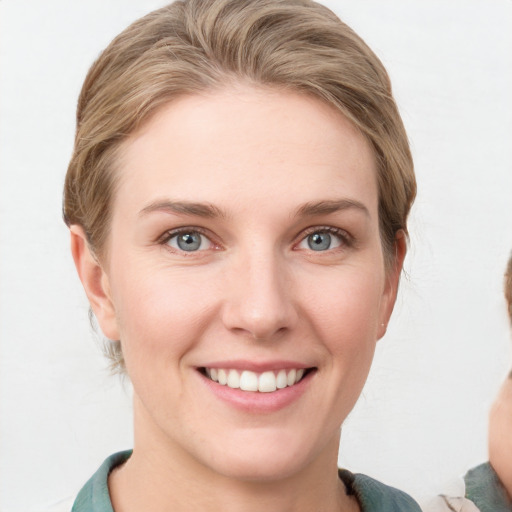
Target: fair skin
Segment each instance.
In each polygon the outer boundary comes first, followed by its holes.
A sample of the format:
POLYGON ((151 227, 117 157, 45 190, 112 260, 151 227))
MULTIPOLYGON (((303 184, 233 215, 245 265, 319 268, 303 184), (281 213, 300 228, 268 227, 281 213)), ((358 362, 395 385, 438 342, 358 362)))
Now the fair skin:
POLYGON ((498 475, 510 500, 512 497, 512 397, 512 378, 509 376, 502 385, 491 409, 489 421, 489 461, 498 475))
POLYGON ((81 227, 72 226, 72 249, 77 269, 105 336, 121 340, 127 368, 134 390, 135 443, 132 458, 110 476, 109 487, 115 512, 201 510, 231 512, 354 511, 360 508, 336 476, 340 426, 354 405, 366 380, 377 340, 383 336, 393 307, 405 248, 404 236, 397 235, 395 261, 391 268, 385 268, 378 222, 378 195, 374 157, 368 142, 342 115, 320 101, 300 94, 241 86, 177 99, 163 108, 125 142, 118 168, 120 182, 115 197, 108 246, 101 263, 89 252, 81 227), (245 370, 249 389, 254 381, 267 392, 232 388, 245 370), (220 384, 224 370, 230 377, 229 385, 220 384))

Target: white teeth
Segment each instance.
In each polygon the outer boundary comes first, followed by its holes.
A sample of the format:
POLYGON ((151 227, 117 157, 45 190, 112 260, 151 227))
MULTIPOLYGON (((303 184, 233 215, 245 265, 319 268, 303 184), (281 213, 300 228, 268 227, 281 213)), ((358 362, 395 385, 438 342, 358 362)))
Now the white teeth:
POLYGON ((276 384, 276 388, 281 389, 287 387, 288 383, 287 382, 287 375, 285 370, 280 370, 277 375, 276 384))
POLYGON ((227 383, 227 374, 225 370, 221 369, 219 369, 218 372, 218 380, 219 384, 226 385, 227 383))
POLYGON ((240 387, 240 378, 239 374, 236 370, 230 369, 228 375, 227 382, 227 386, 235 389, 240 387))
POLYGON ((272 371, 266 371, 260 374, 246 370, 240 372, 234 369, 227 369, 205 368, 206 375, 212 380, 222 385, 226 385, 231 388, 246 391, 269 393, 296 384, 303 378, 305 370, 301 369, 280 370, 276 372, 272 371))
POLYGON ((243 371, 240 378, 240 389, 247 391, 258 391, 258 377, 256 373, 249 371, 243 371))
POLYGON ((259 376, 258 383, 258 391, 263 392, 272 392, 277 390, 276 382, 276 377, 273 371, 268 371, 263 373, 259 376))

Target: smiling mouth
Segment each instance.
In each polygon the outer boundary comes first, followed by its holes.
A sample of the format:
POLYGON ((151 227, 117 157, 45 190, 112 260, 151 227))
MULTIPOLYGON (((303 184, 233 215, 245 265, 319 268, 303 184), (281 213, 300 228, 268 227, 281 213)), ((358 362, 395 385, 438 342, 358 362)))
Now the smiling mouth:
POLYGON ((271 393, 289 387, 294 386, 307 376, 315 368, 284 369, 273 371, 267 371, 260 373, 247 370, 239 371, 235 369, 201 368, 200 370, 203 375, 213 381, 221 385, 234 389, 239 389, 243 391, 266 393, 271 393))

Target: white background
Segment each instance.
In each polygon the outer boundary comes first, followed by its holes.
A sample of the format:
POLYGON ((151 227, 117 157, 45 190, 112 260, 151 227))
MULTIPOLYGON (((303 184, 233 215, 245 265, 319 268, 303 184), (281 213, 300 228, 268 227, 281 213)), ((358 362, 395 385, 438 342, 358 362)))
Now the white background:
MULTIPOLYGON (((411 220, 411 246, 406 264, 407 272, 389 332, 380 343, 366 390, 345 425, 339 463, 405 489, 418 498, 439 491, 443 482, 486 459, 486 426, 489 404, 510 364, 510 342, 502 288, 502 276, 512 240, 512 0, 460 0, 412 2, 407 0, 333 0, 326 2, 368 42, 387 66, 414 151, 419 189, 411 220)), ((132 433, 129 388, 110 376, 87 321, 87 303, 72 266, 66 229, 60 217, 62 183, 72 147, 75 103, 86 71, 101 49, 131 21, 164 3, 156 0, 96 0, 70 2, 66 0, 0 0, 0 471, 0 512, 38 511, 76 492, 109 453, 131 446, 132 433)))

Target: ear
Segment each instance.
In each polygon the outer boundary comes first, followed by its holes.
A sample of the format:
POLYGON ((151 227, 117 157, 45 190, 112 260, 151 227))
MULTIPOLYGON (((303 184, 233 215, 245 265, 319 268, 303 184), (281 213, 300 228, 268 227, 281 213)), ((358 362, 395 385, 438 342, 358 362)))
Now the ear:
POLYGON ((395 304, 397 295, 399 282, 407 249, 405 232, 402 230, 398 230, 395 237, 394 248, 395 254, 391 266, 386 271, 386 282, 382 297, 380 313, 380 321, 378 329, 378 339, 382 338, 386 332, 388 323, 395 304))
POLYGON ((118 340, 120 339, 114 305, 112 301, 109 281, 109 277, 98 261, 88 244, 86 236, 82 227, 78 225, 72 225, 70 228, 71 242, 71 250, 76 268, 92 309, 101 328, 105 336, 112 340, 118 340))

